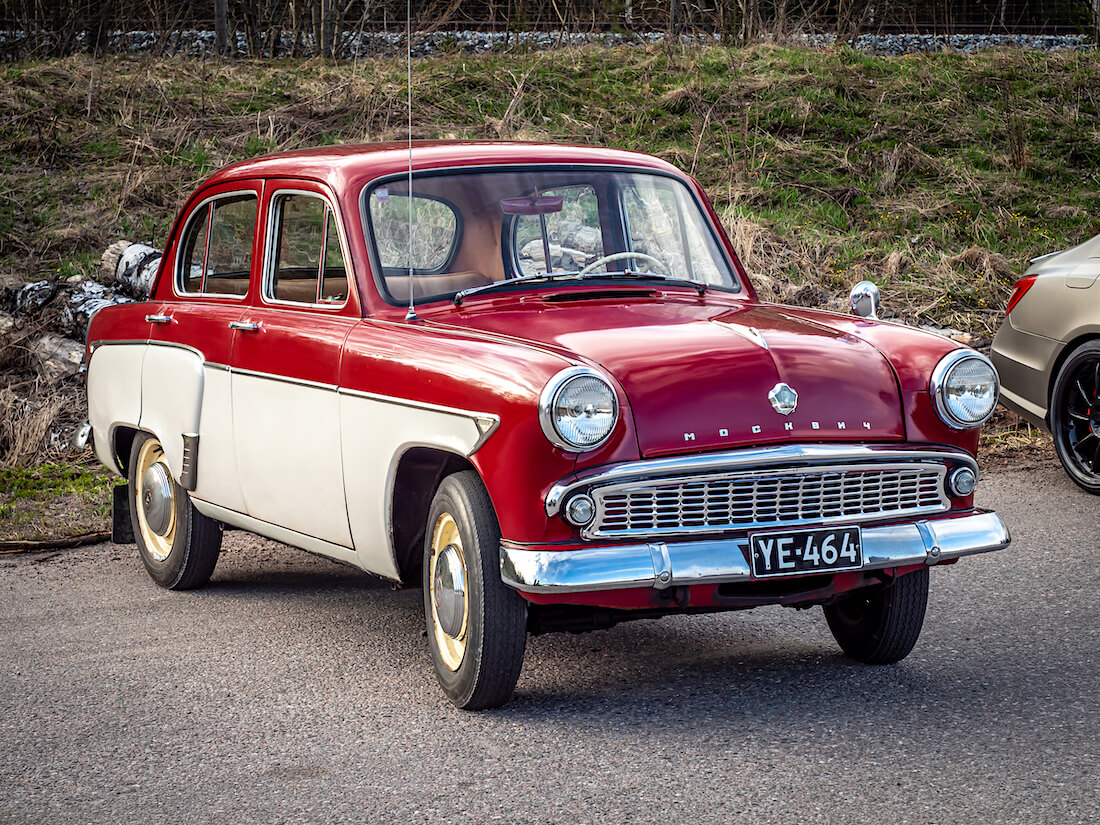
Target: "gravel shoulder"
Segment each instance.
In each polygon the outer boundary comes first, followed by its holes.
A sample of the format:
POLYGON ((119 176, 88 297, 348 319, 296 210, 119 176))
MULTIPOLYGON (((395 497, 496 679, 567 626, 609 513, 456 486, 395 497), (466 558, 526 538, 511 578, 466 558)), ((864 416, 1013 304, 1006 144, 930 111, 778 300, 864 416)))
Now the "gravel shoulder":
POLYGON ((840 656, 818 611, 768 610, 633 623, 595 634, 532 637, 515 700, 501 711, 465 715, 445 702, 430 673, 418 590, 399 591, 358 572, 243 533, 232 533, 211 587, 185 594, 163 592, 149 582, 132 547, 109 545, 0 559, 0 822, 489 822, 850 822, 860 820, 899 823, 1094 822, 1099 815, 1100 716, 1095 548, 1100 542, 1097 500, 1078 491, 1048 459, 1024 470, 987 472, 978 503, 1001 511, 1015 535, 1011 549, 933 571, 928 621, 916 651, 898 666, 866 669, 840 656))

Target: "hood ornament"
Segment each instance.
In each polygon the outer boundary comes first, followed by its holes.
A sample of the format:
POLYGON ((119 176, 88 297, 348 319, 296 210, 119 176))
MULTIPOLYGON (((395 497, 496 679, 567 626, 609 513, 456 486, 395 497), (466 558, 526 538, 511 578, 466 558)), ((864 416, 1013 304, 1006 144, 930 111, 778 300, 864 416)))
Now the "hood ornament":
POLYGON ((768 394, 769 401, 775 410, 782 415, 790 415, 796 409, 798 396, 796 392, 786 383, 781 382, 776 384, 768 394))

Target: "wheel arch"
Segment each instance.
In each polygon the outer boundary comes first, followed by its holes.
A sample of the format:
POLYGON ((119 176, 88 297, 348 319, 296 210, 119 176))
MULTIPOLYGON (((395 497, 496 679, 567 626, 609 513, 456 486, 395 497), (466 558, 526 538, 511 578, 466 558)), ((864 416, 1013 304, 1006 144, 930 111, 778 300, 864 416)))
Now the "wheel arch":
POLYGON ((114 428, 111 438, 111 445, 112 455, 124 477, 128 474, 129 462, 133 441, 142 430, 136 427, 121 425, 114 428))
POLYGON ((452 474, 467 470, 478 471, 468 458, 460 454, 436 447, 412 446, 405 450, 397 461, 390 500, 391 539, 395 562, 402 582, 410 583, 419 581, 422 564, 422 546, 431 503, 443 479, 452 474))
POLYGON ((1072 353, 1083 345, 1092 341, 1100 340, 1100 332, 1090 330, 1066 342, 1058 352, 1052 364, 1048 374, 1048 380, 1045 399, 1046 403, 1046 412, 1045 419, 1049 429, 1054 387, 1059 373, 1063 365, 1072 353))

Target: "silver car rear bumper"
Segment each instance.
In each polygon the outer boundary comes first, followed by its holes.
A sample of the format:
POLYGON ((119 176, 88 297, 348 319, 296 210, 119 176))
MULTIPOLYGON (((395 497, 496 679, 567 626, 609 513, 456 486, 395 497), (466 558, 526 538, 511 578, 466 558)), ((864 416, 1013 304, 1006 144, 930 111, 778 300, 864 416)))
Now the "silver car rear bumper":
MULTIPOLYGON (((618 545, 555 551, 501 547, 501 569, 503 581, 519 591, 533 593, 566 593, 644 587, 662 589, 674 586, 749 581, 754 580, 745 553, 747 538, 618 545)), ((1001 550, 1009 545, 1011 538, 1005 523, 995 512, 978 511, 968 516, 926 519, 909 523, 862 528, 863 571, 915 564, 932 564, 973 554, 1001 550)))

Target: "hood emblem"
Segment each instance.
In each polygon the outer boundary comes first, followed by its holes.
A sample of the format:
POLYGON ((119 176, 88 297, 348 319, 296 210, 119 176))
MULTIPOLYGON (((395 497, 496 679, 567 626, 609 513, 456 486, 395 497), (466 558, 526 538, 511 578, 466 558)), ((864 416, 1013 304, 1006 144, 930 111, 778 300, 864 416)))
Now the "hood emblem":
POLYGON ((769 400, 774 409, 779 413, 783 415, 790 415, 796 408, 798 395, 790 386, 782 382, 775 385, 768 395, 769 400))

